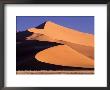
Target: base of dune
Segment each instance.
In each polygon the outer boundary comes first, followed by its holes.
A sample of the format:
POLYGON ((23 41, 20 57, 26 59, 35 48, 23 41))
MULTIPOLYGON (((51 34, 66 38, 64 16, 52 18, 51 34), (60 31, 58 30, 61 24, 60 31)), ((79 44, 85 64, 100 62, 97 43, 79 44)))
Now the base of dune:
POLYGON ((26 70, 24 71, 16 71, 16 74, 94 74, 94 70, 82 70, 68 71, 55 71, 49 70, 50 71, 43 70, 39 71, 35 70, 37 71, 30 71, 26 70))

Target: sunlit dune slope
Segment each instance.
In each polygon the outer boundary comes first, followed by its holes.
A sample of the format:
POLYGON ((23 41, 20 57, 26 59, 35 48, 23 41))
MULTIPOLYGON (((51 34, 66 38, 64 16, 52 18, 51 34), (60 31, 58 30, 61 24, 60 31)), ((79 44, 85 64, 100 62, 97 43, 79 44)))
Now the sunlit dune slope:
POLYGON ((44 29, 40 29, 40 30, 36 28, 32 28, 27 30, 34 33, 40 33, 52 38, 57 40, 61 40, 73 43, 76 43, 82 45, 89 46, 93 47, 94 45, 94 36, 91 34, 89 34, 77 31, 77 30, 67 28, 59 25, 49 21, 47 22, 46 23, 44 29))
POLYGON ((55 42, 60 43, 65 45, 60 45, 49 48, 39 52, 39 53, 36 54, 35 58, 40 61, 52 64, 65 66, 78 67, 90 68, 94 68, 94 35, 85 33, 72 29, 67 28, 59 25, 49 21, 47 22, 46 22, 44 27, 40 29, 36 28, 31 28, 27 30, 33 34, 25 39, 30 40, 37 40, 42 41, 55 42))
POLYGON ((59 45, 57 46, 56 46, 46 49, 42 51, 37 54, 36 54, 35 58, 36 58, 42 62, 46 62, 52 64, 66 66, 78 67, 93 68, 94 66, 94 60, 91 60, 93 59, 87 57, 73 49, 66 45, 59 45))
POLYGON ((60 40, 56 40, 49 37, 43 34, 35 33, 34 32, 31 36, 27 37, 27 40, 35 40, 44 41, 55 42, 67 45, 71 47, 73 49, 74 49, 79 52, 90 58, 94 59, 94 48, 93 47, 81 45, 72 43, 66 41, 60 40))
POLYGON ((59 43, 67 45, 78 52, 92 59, 94 59, 94 47, 86 46, 78 44, 68 42, 64 41, 60 40, 62 41, 56 41, 59 43))
POLYGON ((34 32, 31 36, 27 37, 27 40, 35 40, 44 41, 55 42, 67 45, 71 47, 73 49, 74 49, 79 52, 90 58, 94 59, 94 48, 93 47, 81 45, 72 43, 66 41, 60 40, 56 40, 49 37, 43 34, 35 33, 34 32))

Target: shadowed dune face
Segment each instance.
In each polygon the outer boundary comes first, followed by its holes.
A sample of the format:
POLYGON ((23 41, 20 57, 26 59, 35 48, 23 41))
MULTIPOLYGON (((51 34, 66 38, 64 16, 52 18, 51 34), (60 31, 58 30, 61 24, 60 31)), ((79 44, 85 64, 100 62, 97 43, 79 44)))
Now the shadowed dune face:
MULTIPOLYGON (((17 50, 16 55, 17 59, 16 57, 16 70, 39 70, 37 71, 42 70, 93 70, 93 67, 92 69, 90 68, 74 67, 64 66, 52 64, 44 62, 39 61, 41 60, 35 59, 35 55, 39 52, 51 47, 59 45, 61 45, 60 43, 52 42, 43 41, 31 40, 26 40, 24 41, 20 40, 17 42, 21 42, 22 43, 17 43, 16 47, 17 45, 16 50, 17 50)), ((20 33, 22 33, 21 31, 20 33)))
POLYGON ((34 28, 40 29, 44 29, 46 22, 43 23, 36 27, 34 28))
POLYGON ((25 38, 28 40, 32 40, 45 41, 52 42, 56 42, 58 41, 54 39, 43 34, 39 33, 34 33, 30 36, 25 38))
POLYGON ((33 32, 25 31, 21 32, 17 32, 16 35, 16 42, 20 41, 24 41, 26 38, 27 37, 33 34, 33 32))
MULTIPOLYGON (((87 57, 94 59, 94 47, 93 46, 85 46, 85 45, 77 44, 77 43, 71 43, 72 42, 64 41, 64 40, 61 40, 57 38, 57 39, 53 39, 54 36, 53 37, 50 37, 46 35, 41 30, 38 30, 38 29, 36 30, 35 28, 30 29, 29 31, 35 33, 31 36, 30 37, 27 37, 30 41, 31 39, 33 40, 35 39, 40 41, 50 41, 50 42, 58 42, 59 43, 65 44, 76 50, 79 52, 87 56, 87 57), (39 35, 39 38, 38 35, 39 35), (40 34, 40 35, 39 34, 40 34)), ((47 25, 46 23, 45 25, 47 25)), ((46 27, 46 26, 45 26, 46 27)), ((66 36, 66 35, 65 35, 66 36)), ((91 36, 91 35, 90 35, 91 36)), ((92 35, 93 36, 93 35, 92 35)), ((74 36, 73 36, 74 37, 74 36)))
POLYGON ((23 67, 24 65, 25 69, 23 70, 25 70, 27 66, 31 68, 29 69, 33 69, 30 67, 34 67, 34 69, 41 70, 84 70, 82 69, 89 70, 93 70, 94 66, 94 35, 80 32, 79 31, 70 29, 56 24, 52 22, 48 21, 49 22, 45 22, 37 27, 28 29, 27 31, 23 32, 17 33, 17 66, 18 66, 17 70, 21 69, 18 67, 23 67))

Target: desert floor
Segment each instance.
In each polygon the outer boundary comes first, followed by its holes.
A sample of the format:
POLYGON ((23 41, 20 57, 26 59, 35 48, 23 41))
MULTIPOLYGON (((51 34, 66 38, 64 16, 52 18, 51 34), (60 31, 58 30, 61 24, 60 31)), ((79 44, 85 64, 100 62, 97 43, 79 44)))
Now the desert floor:
POLYGON ((23 71, 16 71, 16 74, 94 74, 94 70, 82 70, 68 71, 50 71, 52 70, 47 71, 43 70, 42 71, 38 71, 34 70, 36 71, 30 71, 27 70, 23 71))

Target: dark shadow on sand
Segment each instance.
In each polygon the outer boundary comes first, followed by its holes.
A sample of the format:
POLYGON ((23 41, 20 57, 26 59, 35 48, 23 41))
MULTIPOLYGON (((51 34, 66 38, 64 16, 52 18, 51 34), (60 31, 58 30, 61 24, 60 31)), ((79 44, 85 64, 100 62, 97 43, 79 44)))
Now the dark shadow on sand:
POLYGON ((16 70, 93 70, 93 68, 88 68, 76 67, 72 67, 57 65, 46 63, 40 61, 35 59, 35 56, 38 52, 48 48, 51 47, 59 45, 64 45, 59 43, 53 42, 44 41, 30 40, 26 40, 26 36, 27 37, 29 36, 32 35, 32 33, 27 31, 22 31, 24 32, 18 32, 16 35, 16 42, 20 42, 21 43, 16 43, 16 70))

